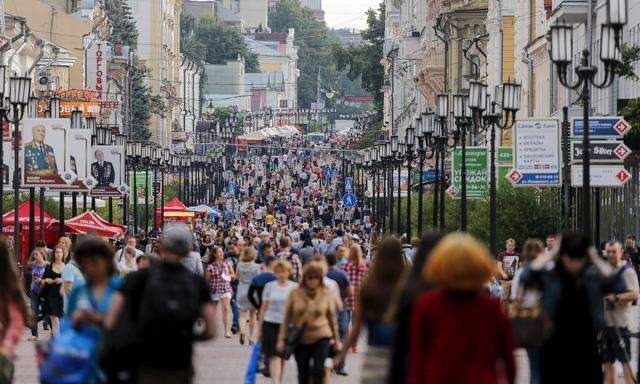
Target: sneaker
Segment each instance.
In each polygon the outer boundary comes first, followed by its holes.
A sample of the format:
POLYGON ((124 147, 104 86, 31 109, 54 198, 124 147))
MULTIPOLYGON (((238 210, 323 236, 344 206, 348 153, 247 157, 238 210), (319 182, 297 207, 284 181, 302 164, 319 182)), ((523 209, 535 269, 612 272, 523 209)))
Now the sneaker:
POLYGON ((336 374, 342 376, 348 376, 348 373, 343 369, 341 369, 336 371, 336 374))
POLYGON ((242 332, 239 337, 239 341, 241 345, 244 345, 245 341, 244 335, 242 332))
POLYGON ((38 339, 38 337, 36 336, 30 336, 28 339, 28 341, 37 341, 38 339))

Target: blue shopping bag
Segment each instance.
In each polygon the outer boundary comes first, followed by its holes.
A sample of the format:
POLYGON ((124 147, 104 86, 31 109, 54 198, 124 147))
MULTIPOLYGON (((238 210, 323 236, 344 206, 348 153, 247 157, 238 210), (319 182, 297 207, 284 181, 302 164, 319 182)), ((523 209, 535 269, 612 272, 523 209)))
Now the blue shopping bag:
POLYGON ((48 352, 48 356, 41 367, 40 374, 40 381, 44 384, 65 384, 92 383, 97 373, 96 359, 97 355, 97 342, 98 336, 97 332, 89 327, 82 327, 78 329, 73 328, 70 320, 65 319, 61 321, 60 332, 52 341, 48 352))
POLYGON ((260 342, 258 342, 252 346, 252 352, 246 372, 244 384, 256 384, 256 374, 258 373, 260 354, 260 342))

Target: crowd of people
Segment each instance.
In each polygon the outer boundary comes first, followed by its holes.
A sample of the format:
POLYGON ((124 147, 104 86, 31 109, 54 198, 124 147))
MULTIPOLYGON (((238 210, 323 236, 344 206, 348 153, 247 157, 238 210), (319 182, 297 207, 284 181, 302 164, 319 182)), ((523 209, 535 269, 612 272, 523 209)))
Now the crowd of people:
POLYGON ((504 252, 492 256, 484 245, 467 234, 429 234, 410 240, 382 234, 366 206, 342 207, 339 202, 344 189, 345 165, 332 144, 311 144, 296 137, 279 149, 253 150, 233 158, 224 193, 212 203, 222 214, 214 218, 200 217, 187 224, 168 224, 155 238, 130 235, 112 244, 104 239, 89 237, 73 242, 64 236, 52 250, 40 243, 19 275, 6 243, 0 244, 0 383, 11 383, 16 345, 23 339, 25 325, 31 328, 31 341, 37 341, 42 330, 52 332, 48 347, 39 348, 40 380, 47 384, 61 375, 85 373, 80 383, 192 383, 194 375, 193 342, 215 337, 220 316, 223 330, 218 336, 259 351, 257 374, 265 375, 274 384, 282 383, 289 358, 295 360, 299 384, 329 382, 334 374, 349 375, 345 362, 352 353, 362 353, 361 383, 514 383, 517 370, 514 358, 515 348, 526 349, 530 383, 616 383, 615 362, 621 362, 625 383, 635 382, 635 369, 630 365, 631 308, 640 297, 637 275, 640 265, 635 239, 629 237, 624 244, 613 240, 596 250, 585 235, 574 233, 548 236, 544 241, 529 238, 520 248, 514 239, 506 239, 504 252), (85 356, 89 367, 84 372, 78 344, 95 351, 85 356), (59 362, 74 358, 73 372, 59 362))

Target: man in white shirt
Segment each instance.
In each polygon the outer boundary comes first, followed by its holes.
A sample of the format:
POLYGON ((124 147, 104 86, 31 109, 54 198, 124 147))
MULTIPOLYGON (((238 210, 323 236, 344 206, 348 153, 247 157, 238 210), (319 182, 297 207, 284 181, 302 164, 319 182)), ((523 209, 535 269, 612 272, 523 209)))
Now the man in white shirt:
POLYGON ((125 246, 131 246, 134 247, 135 251, 135 256, 136 258, 145 253, 140 250, 136 248, 137 242, 136 238, 134 236, 130 235, 126 238, 125 243, 125 245, 123 245, 120 249, 115 252, 114 257, 115 262, 118 263, 123 259, 123 254, 125 246))

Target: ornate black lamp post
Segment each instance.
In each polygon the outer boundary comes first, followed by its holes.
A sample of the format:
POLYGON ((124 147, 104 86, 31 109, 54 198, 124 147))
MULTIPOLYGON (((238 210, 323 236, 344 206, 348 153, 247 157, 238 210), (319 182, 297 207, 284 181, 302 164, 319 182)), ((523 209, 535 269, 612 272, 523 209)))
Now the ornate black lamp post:
MULTIPOLYGON (((604 75, 601 82, 595 81, 598 69, 591 61, 591 53, 588 44, 582 52, 580 65, 575 68, 576 79, 572 83, 567 77, 568 69, 572 63, 573 51, 573 26, 561 21, 551 26, 551 45, 550 56, 557 69, 558 78, 562 85, 578 92, 583 109, 583 137, 582 144, 585 149, 583 154, 582 207, 582 232, 589 236, 592 236, 591 215, 590 157, 590 143, 589 120, 591 101, 591 86, 602 89, 608 87, 615 81, 615 69, 620 66, 622 61, 620 48, 622 27, 627 23, 627 0, 607 0, 607 7, 608 22, 601 26, 600 53, 600 58, 604 65, 604 75)), ((588 13, 590 16, 592 4, 588 1, 588 13)), ((587 27, 587 34, 591 33, 589 20, 587 27)), ((590 38, 585 40, 590 43, 590 38)))
POLYGON ((406 129, 405 136, 405 156, 407 163, 407 199, 406 222, 406 227, 405 231, 407 235, 407 241, 410 242, 412 233, 411 230, 411 198, 412 164, 415 158, 414 150, 415 142, 415 129, 411 126, 406 129))
POLYGON ((490 128, 489 142, 490 146, 490 183, 489 187, 490 203, 490 249, 493 255, 497 255, 497 200, 496 193, 497 189, 496 168, 496 128, 503 130, 510 129, 515 124, 516 118, 516 114, 520 107, 520 92, 521 86, 514 82, 509 81, 503 84, 502 91, 502 104, 500 113, 496 113, 496 108, 497 103, 491 101, 490 97, 487 93, 487 85, 477 81, 470 81, 469 107, 472 111, 473 121, 473 128, 483 132, 490 128))

